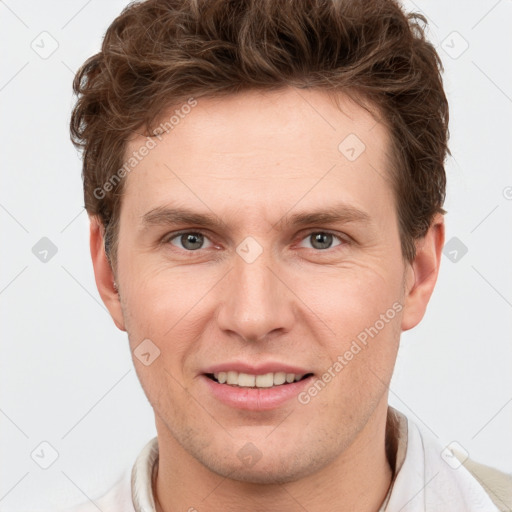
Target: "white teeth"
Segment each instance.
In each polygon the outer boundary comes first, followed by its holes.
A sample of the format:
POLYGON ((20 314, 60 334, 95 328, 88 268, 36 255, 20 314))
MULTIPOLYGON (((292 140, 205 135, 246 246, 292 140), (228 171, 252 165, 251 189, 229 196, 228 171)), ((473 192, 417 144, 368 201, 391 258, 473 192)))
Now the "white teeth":
POLYGON ((215 379, 222 384, 226 383, 230 385, 242 387, 249 387, 268 388, 286 383, 292 383, 298 381, 303 378, 304 374, 297 374, 281 372, 269 373, 261 375, 253 375, 245 373, 241 373, 234 371, 229 371, 227 372, 219 372, 213 374, 215 379))
MULTIPOLYGON (((256 378, 256 386, 259 387, 263 387, 265 388, 272 387, 274 383, 273 382, 273 373, 269 373, 262 375, 258 375, 256 378)), ((239 378, 239 382, 240 384, 240 380, 239 378)))
POLYGON ((245 387, 254 387, 256 382, 260 377, 258 376, 257 378, 253 375, 243 373, 239 373, 241 374, 238 374, 238 380, 237 384, 240 386, 245 387))
POLYGON ((278 372, 274 374, 273 379, 273 384, 276 385, 280 385, 285 383, 286 381, 286 373, 284 372, 278 372))

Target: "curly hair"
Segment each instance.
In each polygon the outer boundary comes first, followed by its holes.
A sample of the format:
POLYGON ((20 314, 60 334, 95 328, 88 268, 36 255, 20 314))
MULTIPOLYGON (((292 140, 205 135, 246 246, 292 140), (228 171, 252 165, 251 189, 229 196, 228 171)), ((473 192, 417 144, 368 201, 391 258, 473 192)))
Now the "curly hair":
POLYGON ((71 117, 71 139, 83 152, 83 177, 85 208, 90 216, 98 216, 105 230, 105 243, 110 261, 115 265, 118 224, 124 179, 119 179, 129 138, 142 130, 149 137, 156 137, 155 125, 167 109, 195 98, 231 95, 250 89, 273 90, 289 86, 325 90, 334 95, 342 92, 361 99, 376 110, 390 133, 391 178, 395 195, 403 258, 411 262, 415 256, 415 241, 426 234, 436 213, 443 213, 446 184, 444 163, 448 150, 448 105, 442 82, 443 67, 438 54, 425 35, 426 19, 418 13, 405 13, 397 0, 148 0, 129 4, 107 29, 100 52, 88 59, 76 74, 73 85, 78 98, 71 117))

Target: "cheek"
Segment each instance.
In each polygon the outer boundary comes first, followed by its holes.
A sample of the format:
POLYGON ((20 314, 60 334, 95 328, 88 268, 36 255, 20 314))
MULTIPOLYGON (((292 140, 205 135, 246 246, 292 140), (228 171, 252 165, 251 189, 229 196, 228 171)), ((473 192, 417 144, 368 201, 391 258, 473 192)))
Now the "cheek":
POLYGON ((318 327, 312 329, 317 331, 324 325, 329 326, 327 336, 317 338, 328 356, 324 371, 330 374, 325 378, 337 383, 330 387, 337 396, 332 399, 352 402, 362 400, 363 396, 378 395, 389 382, 394 365, 399 344, 403 300, 400 269, 395 272, 385 271, 371 266, 314 280, 314 285, 302 288, 305 302, 312 306, 307 318, 318 327))
POLYGON ((216 273, 194 271, 190 268, 171 268, 167 265, 153 266, 150 272, 146 270, 148 266, 140 265, 139 269, 132 267, 122 294, 123 313, 137 372, 144 388, 152 395, 150 402, 163 400, 168 401, 167 393, 162 394, 162 389, 175 390, 171 394, 176 397, 180 394, 180 385, 192 374, 190 366, 195 359, 191 356, 197 350, 208 319, 211 319, 211 311, 205 311, 204 306, 207 302, 205 295, 215 284, 218 279, 216 273), (150 368, 145 368, 136 358, 137 347, 142 341, 149 339, 155 347, 159 355, 150 368))
POLYGON ((161 277, 154 279, 134 280, 129 288, 131 293, 126 293, 123 310, 134 366, 146 396, 156 411, 164 410, 173 416, 179 416, 181 408, 191 398, 186 394, 187 379, 189 372, 187 365, 190 355, 197 347, 194 341, 198 339, 197 333, 191 333, 192 326, 190 313, 192 308, 184 293, 177 293, 163 283, 161 277), (149 353, 150 364, 146 364, 148 357, 144 358, 144 353, 149 353))
MULTIPOLYGON (((177 353, 186 348, 180 346, 180 342, 184 344, 187 332, 192 336, 199 329, 203 328, 208 316, 213 317, 217 306, 216 302, 222 302, 215 289, 221 278, 229 280, 229 275, 224 276, 228 267, 202 265, 171 267, 165 263, 151 266, 141 261, 137 265, 137 258, 132 258, 123 277, 123 301, 127 330, 138 335, 158 340, 173 339, 177 353)), ((401 281, 399 277, 399 268, 384 264, 377 257, 367 263, 347 262, 338 267, 303 266, 299 269, 291 267, 282 270, 284 281, 291 284, 292 293, 288 295, 289 306, 302 310, 300 317, 308 321, 324 322, 324 328, 338 339, 343 340, 374 324, 401 296, 401 281)))
POLYGON ((127 258, 127 264, 122 268, 120 259, 120 274, 122 271, 124 303, 132 321, 131 326, 139 331, 143 331, 156 337, 160 338, 175 329, 185 317, 189 318, 190 313, 201 298, 215 283, 213 273, 184 266, 177 266, 173 267, 167 262, 154 263, 142 255, 138 257, 127 258))
POLYGON ((343 339, 348 334, 353 335, 357 333, 353 330, 361 330, 372 325, 396 303, 401 303, 403 297, 400 268, 392 268, 392 266, 355 264, 342 268, 332 269, 306 277, 302 277, 298 275, 294 277, 295 291, 318 317, 323 320, 331 327, 335 334, 343 339))

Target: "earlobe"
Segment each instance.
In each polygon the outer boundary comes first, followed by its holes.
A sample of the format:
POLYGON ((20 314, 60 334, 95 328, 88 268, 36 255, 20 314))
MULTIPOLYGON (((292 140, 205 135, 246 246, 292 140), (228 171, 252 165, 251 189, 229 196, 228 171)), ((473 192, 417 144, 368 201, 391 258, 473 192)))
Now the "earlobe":
POLYGON ((444 218, 442 214, 436 214, 427 233, 422 239, 417 241, 415 259, 408 266, 406 280, 404 304, 404 310, 402 318, 402 332, 413 328, 421 321, 426 311, 427 306, 435 286, 439 271, 445 236, 444 218))
POLYGON ((120 298, 115 283, 115 277, 104 248, 104 229, 99 219, 95 216, 90 216, 90 248, 97 289, 104 303, 111 315, 116 326, 121 330, 125 331, 124 321, 120 302, 120 298))

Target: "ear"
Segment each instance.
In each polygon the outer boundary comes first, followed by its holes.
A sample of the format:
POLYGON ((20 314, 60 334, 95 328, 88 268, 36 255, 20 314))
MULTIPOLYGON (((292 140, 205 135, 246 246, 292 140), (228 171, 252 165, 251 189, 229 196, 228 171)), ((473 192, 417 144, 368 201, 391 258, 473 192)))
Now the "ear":
POLYGON ((90 216, 90 248, 97 289, 104 303, 113 319, 115 324, 120 330, 125 331, 124 320, 121 307, 119 294, 114 285, 115 277, 105 252, 104 243, 104 228, 97 216, 90 216))
POLYGON ((407 265, 406 274, 406 283, 404 305, 404 310, 402 318, 402 332, 413 328, 421 321, 424 315, 438 277, 445 234, 444 216, 441 214, 436 214, 426 235, 416 243, 416 255, 413 261, 407 265))

